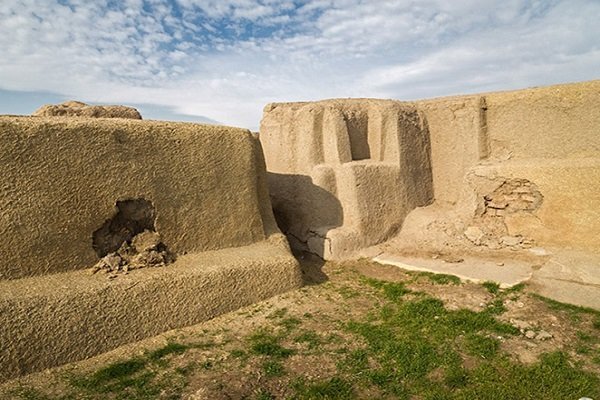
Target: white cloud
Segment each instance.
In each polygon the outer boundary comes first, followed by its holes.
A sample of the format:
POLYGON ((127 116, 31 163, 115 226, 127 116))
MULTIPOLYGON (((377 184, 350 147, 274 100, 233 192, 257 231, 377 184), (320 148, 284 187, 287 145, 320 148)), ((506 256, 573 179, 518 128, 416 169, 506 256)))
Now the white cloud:
POLYGON ((332 97, 358 97, 375 96, 407 99, 599 78, 600 48, 597 39, 600 35, 600 2, 593 0, 467 0, 456 2, 441 0, 302 0, 300 8, 286 0, 129 0, 118 3, 98 0, 4 0, 0 12, 0 89, 49 91, 88 101, 119 103, 149 103, 173 107, 176 112, 206 116, 228 124, 256 127, 263 107, 267 102, 305 100, 332 97))

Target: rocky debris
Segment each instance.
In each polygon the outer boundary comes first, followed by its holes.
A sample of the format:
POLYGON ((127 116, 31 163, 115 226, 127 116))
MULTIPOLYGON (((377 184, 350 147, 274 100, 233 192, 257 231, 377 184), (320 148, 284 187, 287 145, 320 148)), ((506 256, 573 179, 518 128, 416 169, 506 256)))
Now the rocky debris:
POLYGON ((532 330, 527 330, 525 333, 525 337, 527 337, 529 339, 534 339, 536 337, 536 333, 532 330))
POLYGON ((529 329, 531 328, 531 324, 529 322, 516 319, 510 319, 510 323, 517 328, 522 332, 524 332, 529 329))
POLYGON ((93 273, 103 271, 109 274, 109 279, 116 278, 116 273, 123 272, 127 272, 131 270, 149 267, 161 267, 173 262, 175 258, 162 242, 159 234, 153 231, 145 230, 132 238, 130 243, 124 242, 116 252, 112 252, 101 258, 91 271, 93 273))
POLYGON ((470 226, 465 230, 464 234, 473 244, 477 245, 481 245, 481 241, 485 236, 484 232, 478 227, 474 226, 470 226))
POLYGON ((542 341, 547 340, 553 338, 553 335, 546 331, 542 330, 540 331, 539 331, 535 337, 536 340, 542 341))
POLYGON ((536 333, 536 332, 530 329, 524 332, 525 337, 529 339, 534 339, 538 341, 543 341, 548 340, 553 338, 552 334, 546 331, 542 330, 536 333))
POLYGON ((472 224, 462 234, 473 244, 477 246, 484 246, 492 250, 508 249, 515 250, 528 249, 535 246, 534 240, 524 236, 510 232, 507 226, 507 219, 523 218, 525 216, 533 216, 534 211, 540 207, 543 201, 543 196, 534 183, 524 179, 504 179, 495 190, 482 196, 482 200, 472 224))
POLYGON ((119 105, 109 105, 101 106, 89 105, 85 103, 76 101, 68 101, 63 103, 54 105, 45 105, 41 107, 32 114, 34 116, 41 116, 52 117, 56 116, 77 117, 100 118, 111 118, 142 119, 141 115, 135 108, 119 105))
POLYGON ((485 206, 485 213, 496 216, 522 211, 533 211, 540 207, 544 198, 535 184, 525 179, 512 179, 506 181, 491 193, 484 196, 485 206))
POLYGON ((511 247, 520 245, 523 241, 523 237, 521 236, 504 236, 500 238, 501 242, 504 246, 511 247))
POLYGON ((160 245, 161 241, 160 235, 156 232, 145 230, 144 232, 140 233, 133 238, 131 242, 132 246, 138 253, 142 253, 146 251, 150 251, 156 249, 160 245))

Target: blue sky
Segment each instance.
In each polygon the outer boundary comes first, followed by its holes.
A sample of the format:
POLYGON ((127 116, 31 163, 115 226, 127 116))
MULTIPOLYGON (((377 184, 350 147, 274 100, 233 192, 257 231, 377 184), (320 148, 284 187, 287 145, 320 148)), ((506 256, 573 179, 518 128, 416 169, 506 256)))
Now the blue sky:
POLYGON ((28 114, 44 103, 74 99, 88 102, 135 105, 146 118, 217 122, 257 129, 264 105, 270 102, 312 100, 335 97, 376 97, 406 100, 446 95, 510 89, 600 78, 600 0, 170 0, 3 0, 0 9, 0 113, 28 114))

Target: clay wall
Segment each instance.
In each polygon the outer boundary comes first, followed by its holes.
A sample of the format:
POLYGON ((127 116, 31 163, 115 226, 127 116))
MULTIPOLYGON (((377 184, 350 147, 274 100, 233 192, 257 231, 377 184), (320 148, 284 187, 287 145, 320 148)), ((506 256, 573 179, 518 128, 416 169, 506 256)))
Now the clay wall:
POLYGON ((0 124, 0 217, 0 279, 11 279, 89 267, 95 263, 100 256, 94 242, 94 233, 118 212, 117 206, 131 200, 142 199, 152 210, 154 227, 170 250, 177 254, 181 254, 241 246, 260 241, 277 229, 273 222, 263 176, 259 172, 263 161, 259 144, 249 131, 241 129, 193 124, 111 119, 80 119, 29 117, 0 117, 0 124))
POLYGON ((96 355, 127 343, 200 322, 302 285, 301 271, 275 221, 269 201, 263 152, 258 141, 248 130, 195 124, 117 119, 102 119, 27 117, 0 117, 0 237, 0 381, 96 355), (156 232, 134 236, 130 243, 137 248, 141 237, 159 238, 176 257, 166 265, 138 268, 125 263, 113 271, 90 269, 105 253, 123 245, 123 238, 142 229, 156 232))
POLYGON ((445 247, 467 247, 473 245, 463 234, 469 228, 479 236, 477 246, 487 243, 490 249, 503 248, 516 241, 525 248, 537 245, 563 246, 587 250, 600 249, 600 218, 597 212, 600 208, 600 80, 514 91, 451 97, 410 102, 367 99, 332 100, 310 103, 273 104, 266 107, 261 127, 261 138, 269 171, 271 196, 283 230, 294 240, 310 243, 313 236, 329 238, 330 257, 334 258, 385 240, 392 229, 402 227, 399 244, 415 250, 429 245, 433 251, 445 247), (489 201, 501 187, 513 187, 522 192, 506 195, 507 204, 489 201), (298 179, 322 189, 323 196, 303 197, 308 192, 298 179), (529 187, 540 192, 540 201, 536 202, 529 187), (402 204, 404 208, 389 208, 390 204, 402 204), (413 179, 397 178, 408 173, 413 179), (420 207, 407 216, 406 211, 420 207), (335 242, 345 244, 336 249, 335 242))
POLYGON ((306 103, 275 103, 265 107, 260 134, 269 173, 269 186, 271 199, 279 225, 294 246, 308 250, 328 259, 349 257, 361 248, 378 243, 391 237, 397 232, 405 216, 416 207, 428 204, 432 198, 429 136, 415 107, 391 100, 349 99, 306 103))

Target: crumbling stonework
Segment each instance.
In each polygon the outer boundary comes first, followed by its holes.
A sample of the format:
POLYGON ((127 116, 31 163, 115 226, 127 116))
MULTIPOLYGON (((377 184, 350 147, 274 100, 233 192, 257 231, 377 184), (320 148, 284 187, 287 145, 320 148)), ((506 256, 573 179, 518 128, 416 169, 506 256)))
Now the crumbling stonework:
POLYGON ((264 158, 258 141, 248 130, 195 124, 119 119, 28 117, 0 116, 0 233, 0 339, 0 381, 96 355, 126 343, 199 322, 302 285, 301 272, 275 222, 267 191, 264 158))
POLYGON ((55 117, 77 117, 100 118, 117 118, 138 119, 142 119, 141 115, 135 108, 118 105, 113 105, 93 106, 82 102, 74 101, 69 101, 55 105, 44 105, 33 113, 32 116, 55 117))
POLYGON ((311 238, 318 238, 332 249, 322 253, 327 259, 346 256, 359 249, 387 240, 394 229, 400 231, 388 247, 402 252, 447 253, 460 251, 521 250, 537 246, 557 246, 596 252, 600 246, 600 219, 595 210, 600 209, 600 134, 600 81, 523 90, 407 102, 375 100, 335 100, 310 103, 273 104, 266 107, 261 127, 261 140, 265 150, 273 204, 290 240, 310 243, 311 238), (365 178, 372 186, 350 179, 346 185, 333 164, 349 169, 364 164, 374 168, 378 161, 388 166, 397 165, 402 172, 413 166, 412 180, 365 178), (354 226, 352 244, 336 250, 334 237, 341 227, 354 226), (391 204, 415 209, 407 213, 393 212, 385 208, 391 204), (381 151, 394 153, 390 158, 377 158, 381 151), (382 212, 380 220, 371 217, 379 206, 382 212), (418 201, 412 200, 403 193, 417 193, 418 201), (400 137, 396 143, 378 139, 400 137), (309 183, 315 187, 311 190, 304 189, 309 183))

